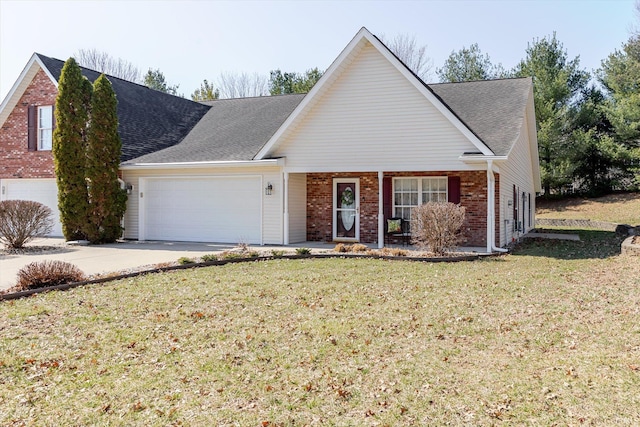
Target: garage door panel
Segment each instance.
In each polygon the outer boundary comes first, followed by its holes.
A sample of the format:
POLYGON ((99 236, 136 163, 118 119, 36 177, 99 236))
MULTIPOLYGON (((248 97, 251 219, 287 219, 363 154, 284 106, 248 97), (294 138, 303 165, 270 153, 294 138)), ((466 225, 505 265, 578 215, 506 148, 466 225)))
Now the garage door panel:
POLYGON ((62 236, 62 227, 60 221, 57 203, 57 185, 55 179, 1 179, 2 193, 0 196, 0 200, 29 200, 38 202, 43 204, 51 209, 54 226, 49 236, 56 237, 62 236))
POLYGON ((261 243, 261 177, 221 177, 215 178, 152 179, 146 181, 145 200, 145 232, 147 239, 156 240, 200 241, 232 243, 244 242, 257 244, 261 243))

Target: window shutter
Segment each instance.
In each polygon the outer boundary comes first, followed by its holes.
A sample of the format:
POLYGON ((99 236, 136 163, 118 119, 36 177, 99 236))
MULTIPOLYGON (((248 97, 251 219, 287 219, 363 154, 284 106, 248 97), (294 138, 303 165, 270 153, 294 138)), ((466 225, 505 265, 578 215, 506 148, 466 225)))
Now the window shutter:
POLYGON ((28 108, 28 151, 37 151, 37 107, 33 105, 29 105, 28 108))
POLYGON ((383 213, 385 218, 389 218, 393 217, 392 208, 392 177, 383 177, 383 213))
POLYGON ((448 176, 448 202, 456 204, 460 204, 461 194, 461 180, 459 176, 448 176))

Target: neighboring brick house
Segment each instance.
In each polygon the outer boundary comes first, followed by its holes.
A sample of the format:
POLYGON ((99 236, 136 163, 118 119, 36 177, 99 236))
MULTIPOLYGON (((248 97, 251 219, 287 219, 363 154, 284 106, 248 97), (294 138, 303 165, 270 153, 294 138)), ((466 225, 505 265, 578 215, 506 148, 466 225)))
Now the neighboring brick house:
MULTIPOLYGON (((161 93, 111 77, 119 102, 118 112, 123 149, 121 175, 130 192, 125 221, 125 238, 145 240, 174 240, 284 244, 307 241, 356 241, 383 246, 386 218, 399 216, 408 218, 413 207, 428 200, 451 201, 466 207, 465 244, 491 252, 534 227, 535 193, 541 191, 531 78, 428 85, 421 81, 376 37, 363 27, 308 94, 223 100, 197 103, 161 93)), ((28 143, 28 109, 52 104, 62 62, 36 54, 0 107, 0 181, 3 199, 17 195, 28 196, 41 180, 52 179, 50 152, 35 149, 28 143)), ((92 81, 99 75, 89 70, 82 71, 92 81)))

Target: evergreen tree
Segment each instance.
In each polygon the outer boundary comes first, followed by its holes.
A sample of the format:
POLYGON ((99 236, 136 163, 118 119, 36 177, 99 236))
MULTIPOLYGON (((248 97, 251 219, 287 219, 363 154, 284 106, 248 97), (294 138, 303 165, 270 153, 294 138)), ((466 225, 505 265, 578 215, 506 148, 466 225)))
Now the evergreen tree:
POLYGON ((193 101, 206 101, 219 99, 220 93, 218 89, 216 89, 212 83, 210 83, 205 79, 199 88, 194 91, 191 96, 193 101))
POLYGON ((298 93, 308 93, 315 84, 323 75, 323 71, 321 71, 317 68, 310 69, 303 73, 288 72, 282 73, 280 69, 270 71, 269 90, 271 95, 289 94, 298 93))
POLYGON ((121 154, 121 142, 118 132, 117 99, 109 81, 103 73, 93 84, 93 93, 91 105, 91 118, 88 129, 87 138, 87 151, 86 178, 88 185, 89 211, 85 229, 88 240, 93 243, 108 243, 113 242, 119 238, 122 232, 121 221, 125 211, 127 198, 126 193, 120 186, 118 179, 118 172, 121 154))
POLYGON ((55 109, 56 127, 53 133, 53 142, 52 151, 58 190, 58 204, 64 237, 68 240, 76 240, 86 238, 84 231, 86 219, 88 214, 88 198, 87 187, 84 174, 86 155, 86 132, 89 115, 89 104, 91 96, 91 84, 86 78, 82 76, 80 68, 73 58, 69 58, 63 66, 58 85, 58 95, 56 99, 55 109))
POLYGON ((458 82, 484 80, 505 77, 505 72, 500 64, 493 65, 488 54, 482 54, 477 42, 468 48, 464 47, 458 52, 453 51, 446 60, 444 66, 436 70, 441 82, 458 82))
POLYGON ((149 69, 144 78, 144 85, 152 89, 173 95, 179 96, 178 91, 179 85, 169 85, 163 73, 158 69, 155 70, 149 69))
POLYGON ((517 77, 533 76, 535 108, 542 183, 546 195, 573 181, 571 136, 574 130, 571 121, 571 107, 580 103, 589 79, 589 74, 580 68, 579 57, 569 60, 565 49, 554 33, 551 37, 536 41, 528 46, 525 59, 520 62, 512 72, 517 77))

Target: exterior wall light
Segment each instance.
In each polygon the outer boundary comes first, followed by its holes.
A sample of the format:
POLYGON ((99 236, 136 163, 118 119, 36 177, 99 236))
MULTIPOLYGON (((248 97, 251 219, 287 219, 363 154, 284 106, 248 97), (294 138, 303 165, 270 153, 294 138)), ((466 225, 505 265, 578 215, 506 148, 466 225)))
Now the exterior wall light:
POLYGON ((271 195, 273 191, 273 186, 271 182, 268 182, 266 187, 265 188, 265 195, 271 195))

